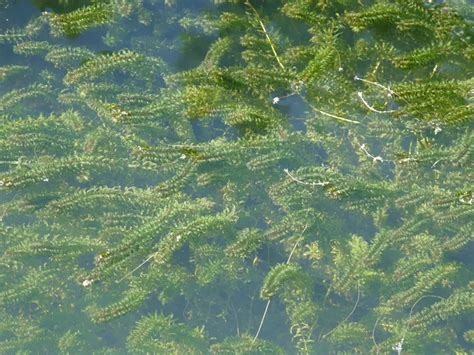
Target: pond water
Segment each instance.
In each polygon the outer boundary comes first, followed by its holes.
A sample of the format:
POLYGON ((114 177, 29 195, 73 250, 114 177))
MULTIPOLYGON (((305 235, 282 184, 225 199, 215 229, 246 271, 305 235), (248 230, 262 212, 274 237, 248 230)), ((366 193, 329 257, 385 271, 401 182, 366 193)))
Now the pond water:
POLYGON ((468 353, 474 350, 474 303, 472 207, 473 82, 473 5, 470 1, 241 0, 0 1, 0 353, 60 353, 267 354, 398 353, 423 354, 468 353))

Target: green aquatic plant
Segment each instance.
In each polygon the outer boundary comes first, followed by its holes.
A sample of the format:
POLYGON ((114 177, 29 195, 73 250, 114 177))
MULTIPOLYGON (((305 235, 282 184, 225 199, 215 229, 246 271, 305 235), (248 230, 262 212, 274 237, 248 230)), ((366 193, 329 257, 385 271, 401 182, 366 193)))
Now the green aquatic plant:
MULTIPOLYGON (((473 42, 472 13, 463 1, 434 2, 417 0, 375 1, 286 0, 94 1, 82 3, 59 1, 52 11, 44 11, 18 27, 2 28, 0 43, 0 353, 277 353, 467 353, 473 351, 472 317, 474 313, 472 203, 473 42)), ((0 15, 9 15, 7 5, 0 15)))

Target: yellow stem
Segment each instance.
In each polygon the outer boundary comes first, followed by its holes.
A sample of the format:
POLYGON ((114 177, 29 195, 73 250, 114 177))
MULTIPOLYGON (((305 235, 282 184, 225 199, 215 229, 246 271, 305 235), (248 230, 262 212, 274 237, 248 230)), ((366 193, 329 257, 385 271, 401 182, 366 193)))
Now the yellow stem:
MULTIPOLYGON (((251 4, 249 0, 246 0, 245 3, 253 12, 255 15, 266 38, 277 61, 277 62, 282 69, 286 69, 285 68, 280 59, 277 53, 274 45, 259 14, 252 4, 251 4)), ((308 104, 313 110, 329 117, 331 117, 341 121, 358 124, 361 122, 352 120, 337 116, 323 111, 316 108, 308 103, 308 104)))
POLYGON ((250 2, 249 0, 246 0, 245 3, 255 14, 262 30, 264 33, 273 53, 279 65, 282 69, 286 69, 285 68, 280 59, 277 53, 272 41, 260 16, 257 11, 250 2))
POLYGON ((328 113, 319 109, 318 109, 309 103, 307 101, 307 103, 313 110, 322 114, 326 116, 334 118, 341 121, 357 124, 361 124, 360 123, 359 121, 352 120, 338 116, 328 113))

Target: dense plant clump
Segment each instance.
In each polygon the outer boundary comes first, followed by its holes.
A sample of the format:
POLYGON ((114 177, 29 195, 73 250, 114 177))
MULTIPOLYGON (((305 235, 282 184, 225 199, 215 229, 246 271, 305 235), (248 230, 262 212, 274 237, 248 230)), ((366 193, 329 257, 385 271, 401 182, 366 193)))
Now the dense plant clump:
POLYGON ((183 1, 157 0, 93 0, 79 6, 60 0, 58 12, 44 11, 22 27, 2 29, 0 43, 0 353, 212 353, 466 353, 474 350, 473 205, 472 179, 473 63, 472 9, 462 1, 380 0, 288 0, 284 1, 216 0, 183 1))

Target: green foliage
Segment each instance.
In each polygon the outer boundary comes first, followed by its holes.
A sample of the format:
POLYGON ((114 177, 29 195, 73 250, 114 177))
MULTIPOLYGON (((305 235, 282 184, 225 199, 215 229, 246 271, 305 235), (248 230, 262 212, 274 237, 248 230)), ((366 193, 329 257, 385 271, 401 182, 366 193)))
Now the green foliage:
MULTIPOLYGON (((145 290, 141 288, 135 287, 125 292, 123 298, 116 302, 104 308, 98 308, 94 306, 90 306, 88 309, 88 314, 89 312, 91 318, 94 323, 101 323, 108 322, 116 318, 120 317, 141 307, 148 295, 145 290)), ((93 282, 94 280, 89 281, 93 282)))
POLYGON ((338 328, 329 336, 328 341, 334 344, 335 347, 340 351, 358 352, 368 348, 370 344, 369 343, 370 338, 369 331, 363 324, 357 323, 346 323, 338 328))
POLYGON ((291 332, 296 346, 299 351, 305 353, 312 353, 312 337, 313 327, 318 317, 318 306, 311 301, 312 297, 312 279, 297 266, 289 263, 276 265, 266 276, 260 293, 260 297, 268 300, 279 294, 282 296, 291 325, 291 332))
POLYGON ((130 71, 137 64, 144 60, 143 56, 133 51, 124 50, 120 52, 107 55, 99 55, 87 61, 77 69, 71 71, 65 76, 64 80, 67 85, 77 84, 78 82, 88 80, 94 80, 107 73, 116 70, 130 71))
POLYGON ((211 345, 211 354, 270 354, 283 354, 285 353, 283 349, 269 342, 264 341, 260 339, 254 342, 252 338, 248 336, 244 336, 240 337, 234 337, 227 339, 221 343, 211 345))
POLYGON ((264 283, 260 292, 261 298, 268 300, 280 292, 281 289, 288 287, 298 292, 306 293, 307 292, 311 292, 311 287, 310 280, 307 275, 305 275, 301 269, 292 264, 280 264, 275 267, 269 272, 264 281, 264 283))
POLYGON ((184 353, 203 354, 207 352, 208 346, 208 342, 205 335, 201 329, 191 329, 183 324, 177 324, 173 317, 154 314, 150 316, 146 316, 139 320, 136 326, 130 334, 127 340, 128 348, 131 352, 138 353, 159 353, 180 354, 184 353))
POLYGON ((94 57, 94 53, 86 48, 76 47, 62 47, 49 50, 45 58, 45 59, 53 64, 57 67, 61 68, 72 69, 78 66, 84 62, 89 60, 94 57))
POLYGON ((428 327, 433 323, 445 321, 453 317, 472 314, 474 307, 474 295, 472 291, 472 283, 465 288, 461 288, 452 293, 448 298, 441 300, 435 303, 430 307, 424 309, 418 313, 414 314, 412 318, 407 321, 408 325, 412 331, 419 332, 428 327))
MULTIPOLYGON (((213 353, 217 354, 352 353, 472 353, 473 273, 471 260, 473 243, 471 167, 473 147, 472 12, 463 1, 437 2, 410 0, 360 2, 355 0, 220 1, 96 1, 58 3, 61 13, 44 12, 17 28, 5 28, 0 35, 0 278, 0 353, 213 353)), ((8 18, 9 7, 0 8, 0 17, 8 18)))
POLYGON ((22 42, 16 45, 15 45, 13 49, 15 53, 27 56, 32 55, 45 55, 52 47, 49 43, 45 41, 39 42, 29 41, 25 41, 27 42, 22 42))
POLYGON ((346 18, 345 19, 348 24, 354 31, 359 32, 365 29, 375 26, 388 26, 398 21, 402 13, 400 8, 394 4, 380 2, 362 11, 354 13, 354 12, 346 14, 346 18))
POLYGON ((114 7, 106 2, 101 2, 87 6, 86 6, 66 14, 49 14, 49 21, 51 28, 51 32, 55 37, 64 36, 78 36, 83 32, 95 27, 110 23, 113 18, 113 13, 114 7))
POLYGON ((236 238, 235 241, 226 248, 226 252, 232 257, 243 259, 248 258, 255 254, 265 241, 265 237, 261 231, 254 229, 243 229, 236 238))
POLYGON ((420 119, 432 120, 452 124, 458 124, 465 121, 469 121, 473 114, 472 106, 469 106, 467 100, 469 88, 461 83, 450 81, 438 82, 433 81, 424 83, 415 83, 394 85, 393 89, 396 94, 396 99, 404 103, 404 107, 396 115, 413 115, 420 119))
POLYGON ((405 307, 412 304, 423 295, 429 292, 438 283, 446 279, 458 269, 454 265, 446 264, 429 270, 421 275, 414 285, 405 291, 393 295, 391 299, 387 300, 386 304, 381 307, 405 307))
POLYGON ((2 334, 2 341, 0 341, 0 350, 2 353, 15 352, 16 349, 34 345, 38 342, 38 337, 44 336, 44 334, 40 326, 35 324, 21 316, 19 317, 14 317, 2 312, 2 323, 0 327, 0 334, 2 334))
POLYGON ((23 73, 23 74, 27 72, 28 71, 28 67, 27 66, 17 65, 11 64, 13 65, 8 65, 0 67, 0 80, 1 82, 6 81, 10 78, 23 73))
POLYGON ((16 90, 12 90, 0 97, 0 113, 4 113, 9 112, 10 114, 14 113, 19 115, 24 114, 25 108, 20 106, 20 104, 25 105, 25 101, 27 102, 30 100, 38 102, 38 99, 47 100, 52 93, 52 89, 49 85, 45 84, 37 83, 39 84, 32 84, 25 88, 18 89, 16 90))

